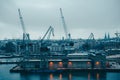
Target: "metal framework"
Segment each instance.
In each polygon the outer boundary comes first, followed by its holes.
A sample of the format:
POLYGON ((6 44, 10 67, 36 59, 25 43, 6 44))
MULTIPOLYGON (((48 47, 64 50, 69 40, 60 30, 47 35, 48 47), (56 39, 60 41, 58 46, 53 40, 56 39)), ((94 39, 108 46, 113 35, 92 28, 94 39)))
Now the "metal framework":
POLYGON ((45 34, 41 40, 41 42, 45 39, 48 34, 47 40, 49 40, 51 35, 54 36, 54 28, 51 26, 50 26, 45 34))
POLYGON ((21 24, 23 32, 23 41, 30 40, 29 34, 27 33, 26 32, 25 24, 24 23, 22 15, 20 9, 18 9, 19 17, 21 24))
POLYGON ((66 38, 67 39, 71 39, 71 35, 72 34, 68 33, 68 31, 65 21, 62 11, 61 7, 60 10, 60 11, 62 22, 63 25, 66 38))

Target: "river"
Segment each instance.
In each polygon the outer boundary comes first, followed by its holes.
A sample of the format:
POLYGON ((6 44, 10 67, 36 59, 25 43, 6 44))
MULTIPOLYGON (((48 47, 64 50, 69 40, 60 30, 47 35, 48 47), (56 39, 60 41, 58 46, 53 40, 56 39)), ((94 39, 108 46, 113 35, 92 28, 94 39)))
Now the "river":
POLYGON ((0 64, 0 80, 120 80, 120 73, 111 72, 103 73, 98 72, 94 73, 85 72, 81 72, 65 73, 56 73, 58 74, 54 73, 10 73, 9 70, 14 66, 16 65, 10 64, 0 64))

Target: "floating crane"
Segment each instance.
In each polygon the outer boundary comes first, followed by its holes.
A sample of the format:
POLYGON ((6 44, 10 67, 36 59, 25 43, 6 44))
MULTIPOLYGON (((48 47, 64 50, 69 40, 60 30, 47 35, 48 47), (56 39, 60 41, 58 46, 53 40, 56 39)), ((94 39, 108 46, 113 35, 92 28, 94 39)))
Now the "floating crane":
POLYGON ((71 39, 71 35, 72 34, 68 33, 68 31, 65 21, 62 11, 61 7, 60 10, 60 11, 62 22, 63 25, 66 38, 66 39, 70 40, 71 39))
POLYGON ((21 24, 23 32, 23 42, 30 40, 30 38, 28 33, 26 33, 26 31, 23 19, 20 9, 18 9, 19 17, 21 24))

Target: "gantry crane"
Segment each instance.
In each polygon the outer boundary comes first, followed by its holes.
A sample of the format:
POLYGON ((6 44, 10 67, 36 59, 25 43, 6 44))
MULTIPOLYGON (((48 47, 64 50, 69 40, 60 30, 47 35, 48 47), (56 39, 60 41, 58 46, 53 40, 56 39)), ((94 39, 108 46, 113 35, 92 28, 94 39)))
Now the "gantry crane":
POLYGON ((68 31, 65 21, 62 11, 61 7, 60 10, 60 11, 62 22, 63 25, 66 38, 66 39, 70 40, 71 39, 71 35, 72 34, 68 33, 68 31))

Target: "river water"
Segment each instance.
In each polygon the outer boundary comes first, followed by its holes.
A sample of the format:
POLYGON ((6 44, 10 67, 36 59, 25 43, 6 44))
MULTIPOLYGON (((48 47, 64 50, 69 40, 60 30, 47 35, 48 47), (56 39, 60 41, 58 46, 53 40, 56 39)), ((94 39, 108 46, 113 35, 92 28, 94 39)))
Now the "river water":
POLYGON ((16 65, 11 64, 0 64, 0 80, 120 80, 120 73, 111 72, 105 73, 107 72, 103 73, 97 72, 96 73, 82 72, 65 73, 10 73, 9 70, 16 65))

